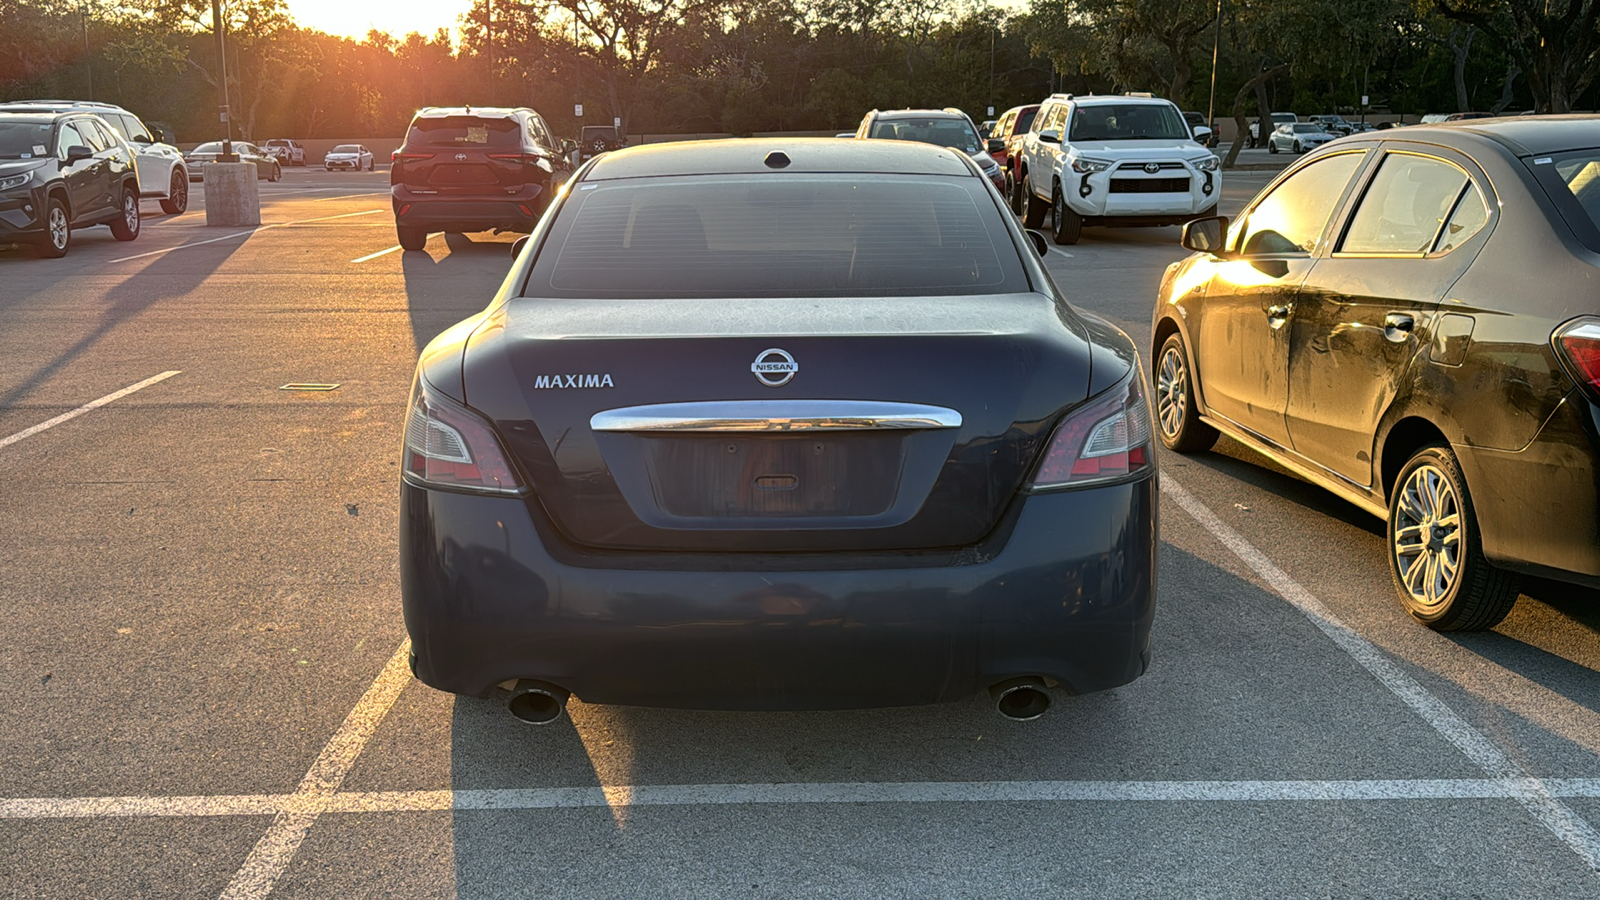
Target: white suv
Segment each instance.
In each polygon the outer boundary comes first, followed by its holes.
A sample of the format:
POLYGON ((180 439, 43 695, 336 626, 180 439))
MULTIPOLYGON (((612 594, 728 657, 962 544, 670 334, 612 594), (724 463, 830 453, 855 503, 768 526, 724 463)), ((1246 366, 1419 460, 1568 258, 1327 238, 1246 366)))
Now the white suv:
POLYGON ((1021 187, 1017 203, 1027 228, 1040 228, 1049 214, 1051 234, 1057 244, 1076 244, 1085 225, 1165 226, 1214 215, 1221 188, 1220 159, 1194 140, 1184 117, 1173 103, 1144 94, 1076 96, 1056 93, 1043 104, 1022 144, 1021 187))
POLYGON ((109 124, 134 149, 136 170, 142 199, 158 199, 164 212, 174 215, 186 212, 189 196, 189 180, 183 154, 174 147, 161 141, 137 116, 115 105, 91 101, 45 100, 26 100, 0 102, 0 110, 26 112, 79 112, 95 114, 109 124))

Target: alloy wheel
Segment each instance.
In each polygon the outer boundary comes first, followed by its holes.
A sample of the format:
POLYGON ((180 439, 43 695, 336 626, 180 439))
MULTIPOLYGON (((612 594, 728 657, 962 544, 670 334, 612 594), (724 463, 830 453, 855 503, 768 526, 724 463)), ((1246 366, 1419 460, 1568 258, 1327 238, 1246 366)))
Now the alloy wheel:
POLYGON ((130 231, 138 230, 140 223, 140 216, 138 198, 132 191, 127 191, 124 197, 124 220, 127 227, 130 231))
POLYGON ((1396 506, 1392 546, 1400 582, 1413 601, 1422 606, 1438 606, 1450 596, 1460 577, 1463 552, 1460 502, 1450 481, 1440 469, 1432 465, 1422 465, 1414 469, 1401 488, 1401 495, 1396 506))
POLYGON ((1170 439, 1178 434, 1187 411, 1187 382, 1185 361, 1178 347, 1168 347, 1161 357, 1157 375, 1156 402, 1159 424, 1164 435, 1170 439))
POLYGON ((59 250, 64 250, 67 245, 70 231, 65 211, 58 206, 50 210, 48 218, 49 238, 53 246, 59 250))

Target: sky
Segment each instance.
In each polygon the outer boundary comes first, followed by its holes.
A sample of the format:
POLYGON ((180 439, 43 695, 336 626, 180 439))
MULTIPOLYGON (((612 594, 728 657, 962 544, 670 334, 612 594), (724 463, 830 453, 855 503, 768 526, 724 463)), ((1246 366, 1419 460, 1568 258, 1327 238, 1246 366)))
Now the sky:
POLYGON ((386 0, 382 3, 345 3, 326 0, 286 0, 288 11, 297 23, 304 27, 317 29, 333 35, 362 39, 372 27, 401 38, 412 30, 429 36, 440 28, 455 30, 459 16, 470 8, 472 0, 386 0))

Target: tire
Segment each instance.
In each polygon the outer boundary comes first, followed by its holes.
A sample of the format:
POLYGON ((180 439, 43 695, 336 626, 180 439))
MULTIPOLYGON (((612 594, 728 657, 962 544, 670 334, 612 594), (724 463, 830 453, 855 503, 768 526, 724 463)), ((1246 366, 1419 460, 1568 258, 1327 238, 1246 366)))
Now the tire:
POLYGON ((420 251, 424 249, 428 236, 428 232, 422 228, 401 225, 397 225, 398 242, 405 251, 420 251))
POLYGON ((1303 148, 1300 142, 1296 141, 1293 145, 1293 153, 1300 154, 1304 152, 1303 148))
POLYGON ((280 181, 282 176, 281 168, 275 161, 267 179, 271 182, 276 182, 280 181))
POLYGON ((58 196, 53 196, 49 199, 45 216, 46 226, 45 234, 40 237, 36 245, 38 255, 42 258, 62 258, 68 253, 72 228, 65 204, 58 196))
POLYGON ((171 215, 183 214, 187 210, 188 202, 188 182, 187 175, 182 171, 175 168, 172 175, 168 197, 161 200, 160 205, 164 212, 171 215))
POLYGON ((1454 454, 1445 444, 1434 444, 1420 448, 1400 471, 1390 498, 1387 532, 1391 576, 1404 607, 1413 618, 1436 631, 1472 631, 1492 628, 1503 620, 1520 596, 1518 575, 1494 567, 1484 556, 1470 495, 1454 454))
POLYGON ((1024 176, 1022 189, 1024 209, 1023 214, 1023 227, 1035 230, 1041 226, 1049 209, 1049 205, 1037 197, 1033 190, 1031 175, 1024 176))
POLYGON ((1275 154, 1279 152, 1275 142, 1269 140, 1267 146, 1269 154, 1275 154))
POLYGON ((1083 224, 1082 217, 1066 205, 1058 184, 1054 189, 1051 207, 1051 235, 1054 242, 1059 245, 1074 245, 1080 240, 1083 224))
POLYGON ((119 215, 108 223, 115 240, 126 242, 135 240, 141 231, 141 219, 138 192, 132 188, 125 188, 122 196, 119 215))
POLYGON ((1214 446, 1219 436, 1215 429, 1201 421, 1198 413, 1191 369, 1181 334, 1174 333, 1161 345, 1152 373, 1154 388, 1152 398, 1156 416, 1157 432, 1164 447, 1179 453, 1205 452, 1214 446))

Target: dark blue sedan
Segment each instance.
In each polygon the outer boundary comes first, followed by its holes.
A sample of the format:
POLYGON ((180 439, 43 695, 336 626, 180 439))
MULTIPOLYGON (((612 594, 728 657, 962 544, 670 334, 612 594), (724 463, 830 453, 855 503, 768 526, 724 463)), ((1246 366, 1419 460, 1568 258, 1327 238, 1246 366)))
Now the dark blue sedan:
POLYGON ((401 549, 403 599, 416 676, 443 691, 483 696, 501 686, 519 719, 550 722, 571 694, 591 703, 753 710, 873 707, 959 701, 987 691, 1011 718, 1037 717, 1055 692, 1082 693, 1129 683, 1147 668, 1155 589, 1156 485, 1150 415, 1134 346, 1118 329, 1066 302, 1040 263, 1042 237, 1023 233, 970 159, 953 150, 909 143, 825 139, 731 141, 645 146, 602 155, 576 174, 543 217, 489 308, 442 334, 422 352, 411 397, 404 444, 401 549))

